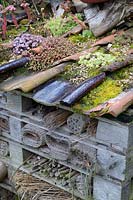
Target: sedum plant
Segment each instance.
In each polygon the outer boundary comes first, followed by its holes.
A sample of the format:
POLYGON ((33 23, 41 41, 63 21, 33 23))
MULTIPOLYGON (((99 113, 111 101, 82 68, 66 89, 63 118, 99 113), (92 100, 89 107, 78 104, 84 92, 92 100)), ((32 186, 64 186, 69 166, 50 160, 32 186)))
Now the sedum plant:
MULTIPOLYGON (((60 36, 69 31, 77 25, 77 23, 73 20, 72 16, 68 16, 68 17, 61 18, 63 17, 52 18, 48 21, 46 25, 46 29, 50 30, 51 34, 54 36, 60 36)), ((77 17, 80 19, 82 19, 81 15, 78 14, 77 17)))

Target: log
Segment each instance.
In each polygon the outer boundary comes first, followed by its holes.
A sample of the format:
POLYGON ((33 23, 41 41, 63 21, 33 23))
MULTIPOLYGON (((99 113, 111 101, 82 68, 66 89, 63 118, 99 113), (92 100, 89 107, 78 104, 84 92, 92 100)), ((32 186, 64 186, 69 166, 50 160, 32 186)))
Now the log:
POLYGON ((0 157, 5 157, 9 156, 9 144, 7 142, 0 140, 0 157))
POLYGON ((101 83, 103 82, 105 77, 106 77, 105 73, 102 73, 92 78, 88 79, 79 85, 74 91, 69 94, 63 99, 59 102, 62 104, 66 106, 70 106, 72 105, 78 101, 83 97, 91 90, 96 87, 101 83))
POLYGON ((85 8, 84 13, 87 21, 89 25, 90 29, 96 37, 100 36, 111 30, 123 20, 131 15, 132 11, 132 6, 129 4, 128 4, 126 0, 123 1, 119 0, 118 1, 110 0, 109 2, 101 4, 102 5, 95 4, 97 5, 93 5, 89 4, 87 8, 85 8))
POLYGON ((38 148, 45 145, 46 144, 45 142, 45 138, 47 131, 44 130, 35 126, 28 124, 27 124, 23 127, 22 132, 22 140, 24 144, 35 148, 38 148))
POLYGON ((79 114, 76 113, 72 114, 72 115, 68 117, 67 122, 67 126, 70 131, 74 134, 80 134, 84 132, 86 128, 88 123, 89 123, 89 117, 87 117, 84 115, 79 114))

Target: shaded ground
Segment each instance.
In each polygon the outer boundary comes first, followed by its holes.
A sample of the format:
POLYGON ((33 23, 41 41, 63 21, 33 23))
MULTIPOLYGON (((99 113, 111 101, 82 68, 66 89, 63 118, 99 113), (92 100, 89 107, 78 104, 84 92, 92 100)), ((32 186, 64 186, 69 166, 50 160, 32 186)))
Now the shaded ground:
POLYGON ((15 200, 15 195, 7 190, 0 188, 0 200, 15 200))

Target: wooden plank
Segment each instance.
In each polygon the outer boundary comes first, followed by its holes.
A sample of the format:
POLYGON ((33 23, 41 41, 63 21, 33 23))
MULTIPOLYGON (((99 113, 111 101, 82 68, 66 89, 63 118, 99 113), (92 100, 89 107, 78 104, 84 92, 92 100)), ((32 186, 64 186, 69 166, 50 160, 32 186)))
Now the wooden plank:
POLYGON ((133 139, 133 135, 131 135, 132 129, 132 127, 130 128, 131 130, 129 130, 129 126, 127 125, 125 125, 115 122, 115 125, 114 122, 113 124, 111 120, 107 122, 100 120, 98 124, 97 132, 96 134, 96 138, 100 140, 108 143, 112 145, 117 147, 117 146, 122 148, 123 150, 123 152, 131 146, 133 145, 132 141, 133 139), (131 139, 129 142, 129 138, 131 139))
POLYGON ((99 200, 129 200, 130 192, 130 182, 121 183, 116 181, 108 180, 105 179, 99 176, 95 176, 94 178, 94 182, 93 189, 94 187, 93 193, 94 199, 99 200))

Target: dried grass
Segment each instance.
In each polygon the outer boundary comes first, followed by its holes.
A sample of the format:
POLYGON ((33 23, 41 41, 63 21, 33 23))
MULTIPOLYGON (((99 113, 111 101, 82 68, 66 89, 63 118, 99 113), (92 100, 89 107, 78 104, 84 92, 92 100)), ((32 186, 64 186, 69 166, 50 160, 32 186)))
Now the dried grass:
POLYGON ((33 176, 27 174, 20 171, 18 173, 17 171, 13 178, 13 181, 15 185, 15 187, 19 197, 20 197, 20 200, 72 200, 74 199, 71 195, 56 187, 52 186, 49 184, 45 182, 33 177, 33 176))

